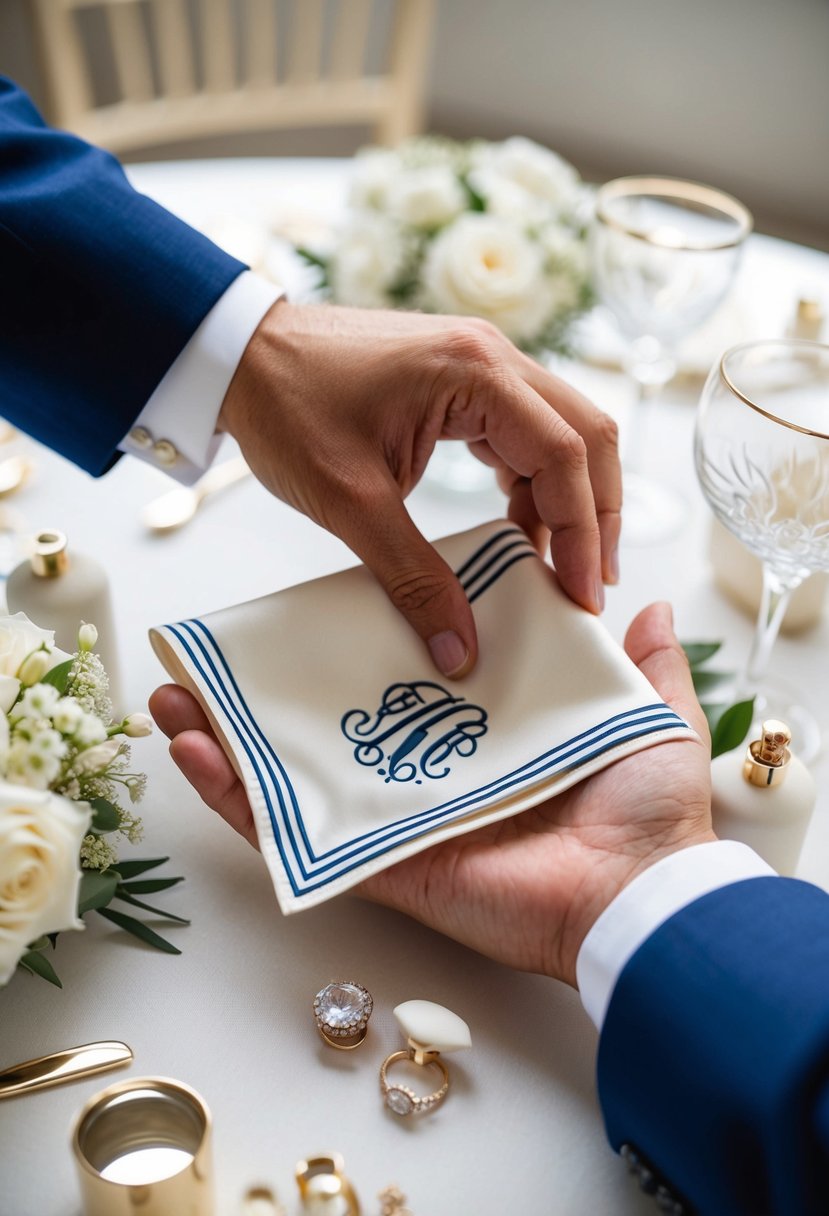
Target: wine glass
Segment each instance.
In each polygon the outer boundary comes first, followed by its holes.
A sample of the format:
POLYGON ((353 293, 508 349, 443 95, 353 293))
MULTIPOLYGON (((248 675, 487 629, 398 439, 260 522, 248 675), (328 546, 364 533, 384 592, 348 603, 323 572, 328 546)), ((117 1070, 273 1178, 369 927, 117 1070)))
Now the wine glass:
POLYGON ((829 570, 829 346, 791 338, 744 343, 728 350, 710 372, 700 401, 695 434, 696 469, 704 494, 717 516, 763 563, 763 595, 753 643, 739 691, 742 696, 756 695, 755 709, 760 716, 782 718, 793 732, 794 745, 803 760, 813 759, 821 746, 821 733, 814 715, 796 694, 766 676, 769 657, 791 594, 807 576, 819 570, 829 570))
POLYGON ((624 366, 637 388, 624 455, 624 540, 642 545, 666 539, 677 531, 686 513, 686 505, 676 491, 642 474, 647 417, 645 403, 676 373, 676 343, 704 322, 724 298, 734 279, 745 239, 754 225, 749 210, 729 195, 705 185, 670 178, 628 177, 612 181, 599 188, 589 239, 596 289, 602 301, 611 309, 628 344, 624 366))

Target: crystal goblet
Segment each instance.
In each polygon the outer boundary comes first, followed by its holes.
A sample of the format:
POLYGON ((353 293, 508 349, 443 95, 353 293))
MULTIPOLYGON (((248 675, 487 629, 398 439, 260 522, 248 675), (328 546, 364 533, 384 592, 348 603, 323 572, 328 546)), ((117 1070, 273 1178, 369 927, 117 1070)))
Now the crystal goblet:
POLYGON ((753 225, 751 214, 742 204, 724 192, 696 183, 669 178, 629 177, 612 181, 599 188, 589 239, 595 286, 601 301, 611 310, 628 345, 624 366, 636 386, 636 397, 624 447, 624 541, 643 544, 665 539, 677 530, 685 514, 685 504, 674 490, 643 474, 647 423, 646 402, 676 373, 676 343, 706 320, 724 298, 735 277, 743 244, 753 225))
POLYGON ((799 696, 770 681, 765 672, 791 593, 806 577, 819 570, 829 570, 829 345, 799 340, 781 339, 741 344, 728 350, 710 372, 699 406, 695 438, 696 469, 704 494, 720 521, 763 562, 763 595, 753 643, 738 693, 756 696, 759 715, 784 719, 791 728, 795 747, 804 761, 815 757, 822 740, 817 720, 799 696))

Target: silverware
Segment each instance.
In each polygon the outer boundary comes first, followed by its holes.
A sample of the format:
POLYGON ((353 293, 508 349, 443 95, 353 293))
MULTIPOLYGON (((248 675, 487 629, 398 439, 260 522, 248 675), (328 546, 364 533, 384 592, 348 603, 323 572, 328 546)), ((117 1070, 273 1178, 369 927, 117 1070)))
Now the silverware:
POLYGON ((0 1099, 10 1097, 85 1077, 130 1064, 133 1059, 133 1053, 127 1045, 118 1041, 100 1041, 79 1046, 23 1062, 0 1072, 0 1099))
POLYGON ((237 457, 213 467, 191 487, 181 487, 174 489, 147 503, 141 513, 142 522, 150 531, 167 532, 179 528, 191 520, 207 496, 224 489, 250 475, 250 470, 243 457, 237 457))

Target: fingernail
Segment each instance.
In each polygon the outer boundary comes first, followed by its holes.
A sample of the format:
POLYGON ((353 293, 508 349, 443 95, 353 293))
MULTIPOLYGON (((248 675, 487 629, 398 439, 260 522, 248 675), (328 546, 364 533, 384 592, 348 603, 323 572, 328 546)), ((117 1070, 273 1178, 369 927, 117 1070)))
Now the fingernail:
POLYGON ((620 562, 618 545, 612 551, 610 557, 610 561, 611 579, 614 584, 618 583, 620 578, 620 562))
POLYGON ((599 579, 596 584, 595 591, 595 601, 597 608, 600 613, 604 610, 605 604, 605 592, 604 585, 601 579, 599 579))
POLYGON ((428 641, 428 645, 435 664, 442 673, 450 677, 461 673, 468 662, 469 652, 459 635, 455 631, 447 630, 432 636, 428 641))

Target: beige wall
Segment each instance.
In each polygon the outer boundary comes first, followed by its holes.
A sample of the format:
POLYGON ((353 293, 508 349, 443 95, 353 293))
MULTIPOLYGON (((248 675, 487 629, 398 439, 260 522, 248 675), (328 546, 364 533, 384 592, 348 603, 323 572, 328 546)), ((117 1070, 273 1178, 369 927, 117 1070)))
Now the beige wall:
MULTIPOLYGON (((452 134, 497 137, 519 131, 535 136, 573 159, 583 171, 596 179, 628 172, 655 171, 695 177, 732 190, 756 212, 759 227, 829 248, 829 2, 825 0, 440 0, 429 95, 430 125, 452 134)), ((42 103, 43 91, 31 37, 26 0, 0 0, 0 69, 18 78, 42 103)), ((234 143, 214 141, 197 149, 207 154, 350 151, 362 133, 351 136, 261 136, 234 143)))

